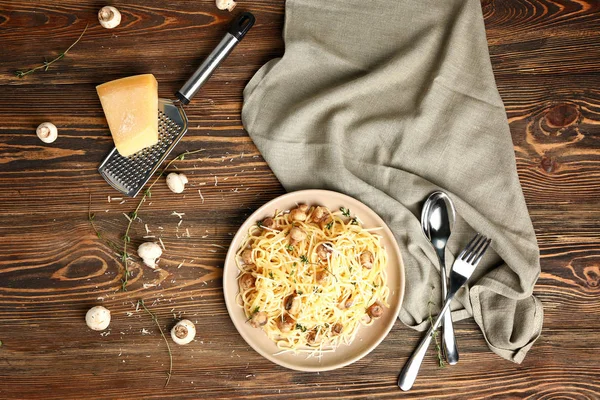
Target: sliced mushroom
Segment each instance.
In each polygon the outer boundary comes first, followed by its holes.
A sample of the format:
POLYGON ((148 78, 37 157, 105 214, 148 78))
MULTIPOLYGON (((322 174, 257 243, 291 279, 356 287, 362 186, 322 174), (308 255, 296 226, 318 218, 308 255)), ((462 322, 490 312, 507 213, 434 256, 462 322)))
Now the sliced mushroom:
POLYGON ((305 221, 307 218, 307 214, 308 206, 304 204, 302 204, 295 208, 290 211, 290 216, 293 222, 294 221, 305 221))
POLYGON ((277 320, 277 325, 279 329, 282 333, 286 333, 291 331, 294 327, 295 324, 295 320, 287 313, 283 315, 277 320))
POLYGON ((273 229, 275 226, 275 222, 273 218, 269 217, 267 217, 261 223, 261 225, 264 229, 265 228, 273 229))
POLYGON ((313 345, 317 344, 320 340, 320 335, 318 335, 318 333, 316 329, 314 329, 307 333, 306 340, 309 345, 313 345))
POLYGON ((364 251, 360 256, 360 262, 363 267, 368 269, 372 269, 374 260, 374 256, 372 252, 368 251, 364 251))
POLYGON ((299 227, 293 227, 290 231, 289 238, 290 236, 290 244, 294 245, 295 244, 304 240, 307 236, 306 232, 301 228, 299 227))
POLYGON ((342 324, 338 322, 332 326, 331 331, 333 335, 340 335, 343 330, 343 324, 342 324))
POLYGON ((346 298, 348 299, 343 300, 338 304, 338 308, 343 309, 347 309, 353 306, 354 304, 354 299, 351 297, 346 298))
POLYGON ((240 277, 239 282, 239 284, 242 291, 248 290, 249 289, 255 286, 256 278, 250 273, 245 273, 240 277))
POLYGON ((321 285, 325 285, 327 282, 327 278, 328 272, 325 270, 320 270, 315 273, 315 279, 317 284, 321 285))
POLYGON ((250 320, 250 325, 255 328, 261 327, 265 325, 268 321, 268 316, 266 312, 262 311, 261 312, 257 312, 253 314, 250 320))
POLYGON ((377 302, 373 304, 367 309, 367 311, 368 315, 372 318, 378 318, 382 316, 384 311, 382 305, 377 302))
POLYGON ((292 315, 297 315, 300 310, 301 304, 301 300, 299 296, 295 293, 293 293, 286 297, 284 301, 284 307, 287 312, 292 315))
POLYGON ((317 207, 316 207, 312 214, 312 220, 317 223, 320 223, 325 221, 329 217, 329 213, 327 208, 325 207, 319 206, 317 207))
POLYGON ((318 245, 316 249, 317 256, 322 260, 327 260, 329 255, 332 253, 332 249, 331 245, 323 243, 319 245, 318 245))
POLYGON ((253 264, 252 251, 253 250, 247 249, 243 251, 241 255, 243 263, 248 265, 253 264))

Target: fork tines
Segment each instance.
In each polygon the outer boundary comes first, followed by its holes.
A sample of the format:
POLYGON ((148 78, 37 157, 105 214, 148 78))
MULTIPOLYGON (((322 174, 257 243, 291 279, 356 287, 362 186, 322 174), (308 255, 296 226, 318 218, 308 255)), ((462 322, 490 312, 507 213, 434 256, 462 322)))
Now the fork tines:
POLYGON ((476 266, 481 260, 483 256, 491 242, 491 239, 489 239, 483 235, 477 233, 458 257, 458 259, 462 260, 474 266, 476 266))

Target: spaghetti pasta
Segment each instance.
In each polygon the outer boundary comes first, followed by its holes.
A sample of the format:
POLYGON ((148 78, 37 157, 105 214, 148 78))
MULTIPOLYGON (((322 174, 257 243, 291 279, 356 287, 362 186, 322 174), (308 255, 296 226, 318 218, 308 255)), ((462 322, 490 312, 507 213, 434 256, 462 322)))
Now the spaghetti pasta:
POLYGON ((239 269, 237 302, 244 310, 246 317, 253 326, 262 328, 270 339, 283 351, 318 353, 335 350, 340 344, 351 344, 361 325, 370 325, 382 314, 384 307, 389 308, 386 272, 387 254, 381 243, 381 237, 371 232, 375 229, 364 229, 356 217, 352 218, 348 209, 332 212, 324 207, 311 207, 300 205, 289 212, 279 212, 251 227, 237 253, 236 262, 239 269))

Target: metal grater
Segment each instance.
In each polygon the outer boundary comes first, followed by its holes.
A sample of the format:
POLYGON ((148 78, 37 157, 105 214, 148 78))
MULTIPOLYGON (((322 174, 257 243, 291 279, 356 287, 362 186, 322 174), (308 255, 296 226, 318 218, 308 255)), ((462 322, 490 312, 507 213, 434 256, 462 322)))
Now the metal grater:
POLYGON ((159 99, 158 124, 159 142, 153 146, 128 157, 124 157, 119 154, 116 148, 112 150, 99 167, 99 172, 110 185, 117 190, 131 197, 135 197, 188 130, 188 120, 183 109, 170 100, 166 99, 159 99))
POLYGON ((188 104, 193 97, 212 74, 219 64, 224 60, 252 26, 256 20, 251 13, 245 12, 235 18, 226 35, 190 78, 176 94, 178 100, 159 99, 158 110, 158 122, 159 140, 157 144, 128 157, 121 156, 115 147, 108 155, 100 165, 99 170, 102 177, 114 188, 125 195, 132 197, 137 195, 188 130, 188 120, 182 105, 188 104))

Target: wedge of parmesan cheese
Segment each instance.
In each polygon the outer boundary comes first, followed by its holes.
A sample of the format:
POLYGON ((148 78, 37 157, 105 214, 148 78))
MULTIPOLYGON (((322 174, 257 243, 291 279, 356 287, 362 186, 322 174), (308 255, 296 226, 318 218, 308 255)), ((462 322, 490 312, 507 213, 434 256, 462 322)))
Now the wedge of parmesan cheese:
POLYGON ((152 146, 158 142, 158 84, 153 74, 143 74, 119 79, 102 84, 96 87, 116 148, 121 155, 125 157, 132 155, 145 148, 152 146))

